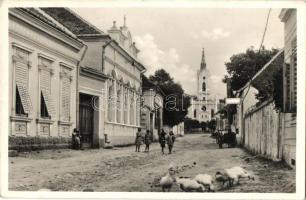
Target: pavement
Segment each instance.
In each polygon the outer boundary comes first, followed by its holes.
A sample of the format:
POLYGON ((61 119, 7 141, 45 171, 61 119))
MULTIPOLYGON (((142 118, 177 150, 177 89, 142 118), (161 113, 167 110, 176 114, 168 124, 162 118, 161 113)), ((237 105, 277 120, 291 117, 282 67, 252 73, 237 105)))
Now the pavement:
MULTIPOLYGON (((216 185, 216 192, 295 192, 295 170, 290 168, 281 162, 273 162, 258 156, 254 156, 240 148, 227 148, 219 149, 214 139, 210 138, 208 134, 185 134, 185 136, 177 138, 174 144, 173 154, 169 154, 166 148, 166 154, 162 155, 159 143, 152 143, 149 153, 144 152, 144 145, 141 146, 141 152, 135 152, 135 147, 133 146, 108 149, 97 149, 75 150, 68 149, 62 150, 48 150, 25 153, 20 153, 18 157, 9 157, 9 190, 16 191, 36 191, 42 189, 46 189, 54 191, 117 191, 140 192, 160 192, 162 191, 158 184, 161 177, 165 175, 169 166, 177 166, 180 170, 176 176, 193 177, 200 173, 204 173, 213 175, 218 171, 235 166, 239 166, 243 167, 255 176, 255 181, 244 180, 238 185, 228 188, 221 185, 216 185)), ((170 192, 181 192, 180 188, 175 185, 170 192)))

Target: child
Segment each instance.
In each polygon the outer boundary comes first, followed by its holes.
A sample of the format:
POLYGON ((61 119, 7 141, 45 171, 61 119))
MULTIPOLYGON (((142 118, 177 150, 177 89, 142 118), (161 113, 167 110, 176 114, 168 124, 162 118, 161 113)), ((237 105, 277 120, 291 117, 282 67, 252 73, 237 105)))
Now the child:
POLYGON ((81 142, 80 137, 81 137, 77 128, 74 128, 72 135, 72 145, 74 149, 81 149, 81 142))
POLYGON ((140 151, 140 147, 143 139, 142 138, 141 132, 141 128, 138 128, 138 132, 136 133, 136 137, 135 142, 136 148, 135 152, 139 152, 140 151))
POLYGON ((151 141, 151 137, 150 132, 151 131, 147 130, 145 136, 145 140, 144 138, 146 147, 145 148, 145 152, 149 152, 149 148, 151 141))
POLYGON ((175 138, 174 134, 171 130, 168 137, 167 136, 167 141, 169 152, 170 155, 172 153, 172 149, 174 144, 175 138))

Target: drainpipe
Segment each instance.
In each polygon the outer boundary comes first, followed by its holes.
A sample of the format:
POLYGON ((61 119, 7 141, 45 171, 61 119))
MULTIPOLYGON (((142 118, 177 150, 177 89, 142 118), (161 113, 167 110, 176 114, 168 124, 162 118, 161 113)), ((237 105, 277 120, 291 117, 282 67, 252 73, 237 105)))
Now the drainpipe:
POLYGON ((79 128, 79 79, 80 69, 80 65, 83 60, 86 53, 88 49, 88 46, 85 44, 84 43, 85 48, 81 57, 80 61, 78 61, 77 65, 77 69, 76 86, 76 128, 80 129, 79 128))

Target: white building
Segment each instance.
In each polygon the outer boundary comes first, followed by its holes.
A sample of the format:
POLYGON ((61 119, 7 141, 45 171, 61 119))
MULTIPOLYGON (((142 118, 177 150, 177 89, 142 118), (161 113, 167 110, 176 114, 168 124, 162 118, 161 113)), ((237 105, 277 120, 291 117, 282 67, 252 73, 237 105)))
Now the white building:
POLYGON ((212 97, 209 87, 209 81, 210 73, 208 69, 207 69, 204 52, 204 48, 202 51, 202 58, 200 68, 197 72, 197 78, 196 76, 197 84, 197 94, 191 98, 191 105, 188 109, 188 114, 187 116, 192 119, 198 120, 199 122, 203 122, 210 121, 216 111, 216 99, 212 97))
POLYGON ((9 87, 10 125, 9 144, 10 148, 16 148, 19 150, 37 149, 42 147, 51 148, 56 145, 60 145, 67 146, 69 141, 72 130, 76 125, 76 97, 78 66, 85 51, 85 46, 75 35, 60 24, 39 8, 10 8, 9 13, 9 76, 10 83, 9 87))

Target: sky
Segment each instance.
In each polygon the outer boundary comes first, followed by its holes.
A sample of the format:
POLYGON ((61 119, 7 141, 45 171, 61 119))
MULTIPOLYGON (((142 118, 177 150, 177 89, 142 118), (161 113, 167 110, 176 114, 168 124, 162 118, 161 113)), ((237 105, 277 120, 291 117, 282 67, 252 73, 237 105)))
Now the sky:
MULTIPOLYGON (((224 63, 229 61, 230 57, 235 54, 245 52, 246 49, 252 46, 256 49, 259 48, 267 17, 268 9, 260 8, 155 8, 71 8, 86 20, 105 32, 111 28, 113 20, 117 22, 117 26, 122 26, 124 15, 126 15, 126 23, 139 50, 138 59, 147 69, 146 75, 148 76, 154 73, 155 70, 162 68, 169 72, 176 82, 180 82, 186 94, 196 94, 197 84, 196 73, 200 67, 202 48, 205 48, 205 56, 207 67, 210 73, 208 87, 210 88, 211 94, 217 98, 224 98, 226 94, 226 87, 221 80, 227 72, 224 63)), ((284 26, 278 17, 281 9, 272 9, 271 12, 264 42, 265 48, 283 48, 284 44, 284 26)))

